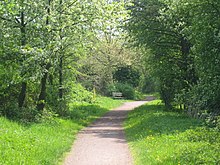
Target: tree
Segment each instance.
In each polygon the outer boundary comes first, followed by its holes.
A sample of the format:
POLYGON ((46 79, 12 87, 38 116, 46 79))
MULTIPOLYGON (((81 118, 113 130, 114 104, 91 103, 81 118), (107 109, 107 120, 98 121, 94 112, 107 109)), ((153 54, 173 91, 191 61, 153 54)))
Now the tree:
POLYGON ((3 50, 2 54, 6 57, 3 63, 7 63, 9 62, 16 66, 19 73, 19 77, 16 70, 14 70, 15 76, 16 74, 18 78, 14 81, 12 85, 19 83, 21 84, 21 89, 18 95, 18 106, 23 107, 25 100, 27 89, 27 83, 28 79, 32 76, 31 73, 26 70, 29 65, 28 60, 33 57, 26 52, 30 45, 34 46, 35 40, 34 36, 36 28, 36 22, 41 18, 42 14, 42 6, 39 0, 39 4, 32 1, 28 3, 24 0, 16 2, 17 1, 3 1, 0 3, 1 13, 0 19, 2 22, 2 30, 5 35, 3 38, 4 40, 9 39, 3 46, 3 50), (11 55, 6 58, 9 54, 11 55))
MULTIPOLYGON (((191 45, 188 39, 185 35, 181 33, 182 26, 176 28, 176 22, 162 13, 168 9, 166 2, 159 1, 145 0, 141 1, 133 1, 133 5, 129 6, 130 13, 130 17, 125 28, 129 33, 132 40, 135 46, 143 46, 147 48, 151 49, 151 56, 149 65, 151 65, 154 69, 154 75, 158 77, 159 85, 159 90, 162 98, 168 108, 172 106, 171 104, 174 100, 175 94, 184 89, 188 90, 190 84, 194 84, 197 80, 196 76, 193 62, 194 62, 193 58, 190 53, 191 45)), ((176 16, 174 19, 181 20, 181 17, 176 16)))
MULTIPOLYGON (((86 49, 85 45, 88 44, 86 40, 90 35, 91 31, 91 23, 95 18, 96 10, 96 6, 93 6, 94 2, 90 1, 82 3, 75 1, 71 1, 65 2, 67 1, 58 0, 60 1, 53 1, 51 5, 51 9, 49 11, 49 16, 51 16, 51 22, 47 21, 49 23, 51 32, 53 34, 51 39, 45 42, 51 43, 52 47, 49 47, 49 51, 52 52, 52 64, 55 66, 51 66, 55 68, 54 77, 58 77, 58 96, 57 100, 63 101, 64 97, 64 92, 65 84, 68 80, 69 75, 64 78, 65 74, 64 70, 69 70, 67 69, 72 67, 70 66, 76 63, 78 57, 79 59, 83 52, 75 49, 86 49), (58 75, 56 75, 58 71, 58 75)), ((42 105, 40 109, 42 109, 45 101, 46 97, 45 95, 40 94, 38 99, 39 105, 42 105)), ((46 86, 46 80, 48 76, 47 71, 44 75, 42 83, 43 87, 41 91, 45 94, 46 86)), ((46 67, 46 70, 50 69, 46 67)))
POLYGON ((114 79, 118 82, 122 83, 126 83, 132 85, 133 87, 137 87, 139 84, 140 79, 140 75, 139 71, 136 70, 130 66, 125 66, 121 67, 118 67, 114 74, 114 79))
POLYGON ((220 98, 219 95, 220 88, 219 84, 219 75, 220 71, 219 64, 219 36, 220 26, 219 21, 220 14, 219 10, 220 2, 211 0, 208 1, 188 0, 186 1, 170 1, 169 9, 164 13, 170 17, 173 17, 177 15, 182 17, 182 22, 178 22, 184 24, 184 26, 182 29, 182 33, 190 39, 190 41, 193 45, 192 55, 194 56, 196 68, 198 74, 199 80, 198 84, 192 87, 192 89, 188 92, 184 93, 185 97, 183 102, 189 105, 187 110, 190 114, 194 116, 198 116, 198 113, 202 110, 207 110, 213 113, 219 113, 219 105, 218 103, 220 98))
POLYGON ((116 70, 118 66, 124 66, 132 61, 128 50, 125 46, 125 33, 122 32, 121 25, 127 16, 126 11, 124 7, 124 2, 117 2, 115 1, 111 2, 101 1, 98 15, 98 19, 94 21, 93 26, 94 31, 95 35, 92 40, 93 44, 89 52, 90 56, 86 59, 82 60, 82 63, 85 64, 82 69, 81 72, 85 73, 83 77, 82 75, 79 79, 83 79, 84 84, 87 83, 86 85, 90 88, 94 85, 102 94, 106 94, 107 86, 113 83, 113 74, 115 70, 116 70), (90 75, 85 77, 85 74, 90 75), (90 81, 90 83, 86 82, 90 81), (87 79, 87 81, 84 80, 87 79))
POLYGON ((76 63, 81 57, 85 55, 86 50, 91 46, 91 40, 88 39, 94 34, 91 28, 92 22, 97 16, 97 12, 100 6, 99 1, 86 1, 83 3, 74 0, 68 1, 59 0, 35 1, 29 1, 25 0, 17 1, 0 1, 0 22, 1 30, 0 32, 2 41, 0 47, 1 58, 0 65, 1 68, 7 67, 6 69, 1 71, 1 79, 4 84, 0 89, 0 95, 3 99, 2 104, 9 109, 8 105, 14 105, 12 104, 5 104, 7 100, 15 100, 11 98, 18 97, 18 107, 24 109, 37 104, 36 107, 40 113, 47 103, 56 103, 64 99, 67 93, 64 93, 64 88, 67 92, 68 85, 76 75, 77 69, 76 63), (19 85, 21 85, 21 91, 17 90, 19 85), (49 96, 51 92, 53 96, 49 96))

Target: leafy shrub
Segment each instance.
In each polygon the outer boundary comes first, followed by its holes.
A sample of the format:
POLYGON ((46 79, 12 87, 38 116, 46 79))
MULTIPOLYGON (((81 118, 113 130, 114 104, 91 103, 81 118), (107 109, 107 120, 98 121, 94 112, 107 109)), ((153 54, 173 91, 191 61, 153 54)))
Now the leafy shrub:
POLYGON ((35 122, 35 118, 38 113, 37 109, 35 109, 37 108, 33 106, 31 107, 25 107, 19 108, 15 105, 12 104, 11 106, 6 109, 5 108, 2 112, 2 116, 3 115, 10 119, 19 121, 23 123, 35 122))
MULTIPOLYGON (((14 105, 12 106, 15 106, 17 99, 17 95, 18 97, 20 87, 18 82, 16 81, 20 81, 18 79, 19 76, 15 74, 17 74, 16 69, 17 69, 16 66, 11 65, 13 64, 7 65, 8 64, 3 65, 0 63, 0 100, 0 108, 2 111, 10 109, 13 103, 14 105)), ((4 116, 4 111, 3 114, 4 116)))
POLYGON ((117 71, 115 72, 113 76, 115 80, 121 83, 124 83, 132 85, 133 87, 137 87, 139 85, 140 77, 140 73, 139 71, 135 69, 130 66, 126 66, 124 67, 119 67, 117 71))
POLYGON ((200 117, 204 118, 212 116, 216 116, 220 114, 219 107, 220 109, 219 102, 218 104, 220 96, 219 93, 220 89, 219 85, 215 82, 211 82, 208 84, 204 82, 197 82, 199 83, 191 87, 190 91, 182 90, 182 92, 175 96, 175 102, 180 105, 183 104, 185 108, 185 111, 191 116, 196 117, 200 117))
POLYGON ((57 120, 56 119, 58 116, 59 115, 54 112, 50 110, 44 109, 43 109, 42 113, 37 114, 36 117, 36 121, 42 123, 47 123, 51 124, 56 123, 57 120))
POLYGON ((71 102, 85 102, 92 103, 93 99, 93 93, 88 91, 80 84, 72 84, 70 91, 71 102))
POLYGON ((140 78, 139 87, 138 85, 139 90, 143 92, 144 93, 152 93, 156 91, 156 85, 158 85, 155 79, 152 77, 148 75, 142 75, 140 78))
POLYGON ((138 91, 136 89, 134 95, 134 100, 143 100, 145 96, 143 95, 144 94, 138 91))
POLYGON ((109 84, 107 87, 107 94, 108 96, 112 96, 112 92, 117 92, 118 90, 115 85, 116 84, 109 84))
MULTIPOLYGON (((127 99, 135 99, 135 91, 133 87, 132 86, 132 85, 125 83, 117 83, 115 84, 109 84, 107 88, 108 94, 108 96, 112 96, 112 92, 121 92, 124 98, 125 97, 127 99)), ((136 97, 139 98, 139 96, 136 97)))
POLYGON ((133 87, 130 85, 129 84, 117 83, 116 85, 116 89, 124 95, 122 96, 128 99, 134 99, 135 95, 135 91, 133 87))

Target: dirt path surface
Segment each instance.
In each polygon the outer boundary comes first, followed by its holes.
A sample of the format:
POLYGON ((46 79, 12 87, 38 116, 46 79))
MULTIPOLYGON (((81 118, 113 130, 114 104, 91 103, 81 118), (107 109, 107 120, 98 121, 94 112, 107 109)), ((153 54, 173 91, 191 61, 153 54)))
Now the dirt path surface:
POLYGON ((128 111, 129 111, 141 105, 146 103, 148 101, 136 101, 134 102, 129 102, 109 112, 91 125, 80 131, 70 153, 69 153, 64 161, 63 165, 132 165, 132 158, 129 151, 127 142, 126 142, 122 124, 127 115, 128 111))

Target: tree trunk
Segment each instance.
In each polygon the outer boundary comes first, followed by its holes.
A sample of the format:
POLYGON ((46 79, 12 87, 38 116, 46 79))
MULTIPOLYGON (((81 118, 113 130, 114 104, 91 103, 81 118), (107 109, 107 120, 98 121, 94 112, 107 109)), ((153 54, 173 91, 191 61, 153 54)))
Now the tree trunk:
POLYGON ((26 82, 22 82, 21 87, 21 89, 18 100, 18 104, 20 108, 23 107, 26 95, 27 83, 26 82))
MULTIPOLYGON (((196 74, 195 68, 194 61, 193 57, 190 55, 191 43, 190 45, 189 41, 184 38, 182 38, 181 41, 181 48, 183 64, 181 67, 183 69, 184 73, 183 78, 187 83, 184 83, 184 88, 188 91, 190 89, 190 85, 196 84, 198 79, 197 75, 196 74)), ((187 104, 183 104, 183 107, 185 111, 189 108, 188 107, 187 104)))
POLYGON ((60 59, 59 68, 59 98, 62 99, 63 97, 63 58, 61 55, 60 59))
MULTIPOLYGON (((181 46, 182 60, 183 62, 181 68, 182 68, 184 72, 183 79, 187 81, 185 82, 189 82, 189 78, 187 77, 189 77, 188 73, 189 69, 188 67, 189 63, 188 59, 189 61, 190 46, 188 42, 185 38, 182 38, 181 41, 181 46)), ((184 87, 187 87, 187 84, 184 84, 184 87)))
POLYGON ((193 57, 191 56, 190 55, 191 44, 184 38, 182 38, 181 41, 181 48, 183 63, 182 69, 184 70, 184 80, 185 80, 190 84, 195 84, 197 82, 197 78, 195 70, 194 61, 193 57))
MULTIPOLYGON (((46 70, 46 71, 41 79, 41 89, 38 99, 37 105, 37 109, 38 111, 42 111, 44 109, 46 100, 46 84, 48 76, 48 71, 50 67, 50 65, 51 64, 47 63, 45 68, 46 70)), ((48 6, 46 7, 46 11, 48 15, 46 19, 46 25, 50 25, 49 24, 50 8, 51 0, 48 0, 48 6)))
MULTIPOLYGON (((63 49, 61 45, 61 50, 60 54, 61 52, 59 63, 59 99, 62 99, 63 97, 63 57, 62 53, 63 53, 62 51, 63 49)), ((62 33, 62 29, 60 29, 59 32, 60 41, 62 41, 63 38, 62 33)), ((62 13, 60 13, 59 20, 59 21, 62 25, 62 13)), ((61 0, 60 0, 60 4, 58 5, 62 6, 63 1, 61 0)))
POLYGON ((46 96, 46 84, 48 75, 48 71, 50 67, 50 66, 48 63, 46 66, 46 71, 41 79, 41 89, 40 94, 38 98, 37 109, 38 111, 42 111, 43 110, 45 106, 46 96))
MULTIPOLYGON (((21 15, 21 20, 20 25, 21 25, 20 29, 21 35, 21 46, 25 46, 26 44, 26 32, 24 18, 24 13, 22 10, 21 15)), ((21 90, 18 98, 18 104, 20 108, 23 107, 26 95, 27 83, 28 82, 22 82, 21 86, 21 90)), ((23 57, 22 61, 26 60, 23 57)))

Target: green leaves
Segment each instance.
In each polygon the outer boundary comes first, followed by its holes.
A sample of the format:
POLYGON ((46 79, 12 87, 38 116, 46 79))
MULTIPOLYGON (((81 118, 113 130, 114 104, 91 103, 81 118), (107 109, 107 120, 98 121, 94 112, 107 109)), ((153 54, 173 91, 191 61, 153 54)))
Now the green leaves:
MULTIPOLYGON (((149 56, 150 62, 147 64, 152 67, 154 76, 158 78, 158 82, 162 97, 165 103, 170 105, 174 102, 175 95, 181 94, 181 91, 191 91, 190 97, 196 97, 199 101, 201 97, 199 93, 192 94, 194 90, 194 87, 200 89, 199 85, 204 86, 209 86, 208 91, 216 91, 216 97, 212 96, 211 92, 208 94, 211 101, 210 105, 207 105, 211 111, 216 111, 216 101, 218 97, 219 86, 207 84, 212 80, 217 81, 216 77, 218 77, 220 72, 218 62, 219 64, 219 47, 220 43, 219 37, 220 25, 219 23, 220 13, 218 9, 219 5, 219 2, 213 0, 209 1, 189 0, 161 0, 157 1, 145 0, 133 1, 133 5, 129 6, 130 14, 130 19, 128 20, 125 28, 129 33, 135 46, 140 46, 151 49, 152 54, 146 53, 146 56, 149 56)), ((189 101, 193 106, 193 109, 204 109, 205 107, 198 106, 189 101)), ((183 104, 189 104, 186 100, 183 104)))

